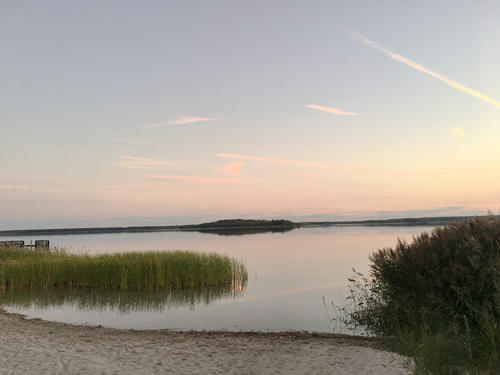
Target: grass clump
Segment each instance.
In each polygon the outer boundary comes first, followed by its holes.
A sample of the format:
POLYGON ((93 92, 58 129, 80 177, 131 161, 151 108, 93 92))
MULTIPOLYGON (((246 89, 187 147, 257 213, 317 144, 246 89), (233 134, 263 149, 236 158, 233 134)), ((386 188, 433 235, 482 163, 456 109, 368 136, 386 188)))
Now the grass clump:
POLYGON ((362 326, 374 334, 390 338, 386 341, 390 347, 414 358, 416 374, 500 374, 500 218, 491 215, 441 227, 415 237, 411 243, 399 240, 395 248, 385 248, 371 254, 371 278, 360 277, 351 280, 351 301, 354 308, 347 317, 347 322, 356 327, 362 326))
POLYGON ((210 254, 185 251, 161 252, 133 252, 98 256, 69 254, 64 251, 35 251, 15 249, 0 250, 0 290, 14 289, 61 288, 82 288, 120 290, 144 290, 151 291, 173 289, 224 286, 230 285, 236 288, 242 288, 247 280, 247 271, 242 263, 229 257, 211 253, 210 254))

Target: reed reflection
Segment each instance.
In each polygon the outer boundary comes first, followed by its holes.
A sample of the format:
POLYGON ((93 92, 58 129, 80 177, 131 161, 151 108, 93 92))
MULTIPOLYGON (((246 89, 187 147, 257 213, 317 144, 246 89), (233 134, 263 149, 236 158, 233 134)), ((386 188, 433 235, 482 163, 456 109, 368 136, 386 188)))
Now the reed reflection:
POLYGON ((66 289, 40 290, 9 290, 0 293, 0 305, 4 307, 25 310, 34 308, 43 309, 60 308, 66 306, 73 306, 80 311, 95 311, 100 312, 113 310, 123 314, 134 312, 160 312, 185 307, 194 310, 196 305, 202 304, 207 305, 222 299, 229 299, 242 297, 246 289, 246 282, 222 287, 216 287, 181 289, 163 291, 159 292, 99 290, 66 289))

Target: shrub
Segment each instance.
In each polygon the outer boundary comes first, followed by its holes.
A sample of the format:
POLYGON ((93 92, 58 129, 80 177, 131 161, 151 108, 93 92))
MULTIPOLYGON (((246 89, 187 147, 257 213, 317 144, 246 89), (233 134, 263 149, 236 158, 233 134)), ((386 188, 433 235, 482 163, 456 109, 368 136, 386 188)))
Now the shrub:
POLYGON ((500 218, 488 216, 437 228, 431 233, 424 233, 416 237, 411 244, 399 240, 395 249, 385 248, 371 255, 371 272, 374 279, 374 292, 391 313, 390 319, 395 323, 390 327, 385 323, 380 328, 385 331, 400 327, 419 327, 424 323, 432 326, 451 321, 464 329, 466 323, 471 328, 476 329, 485 315, 498 320, 500 316, 500 218))
MULTIPOLYGON (((356 308, 348 317, 351 324, 365 327, 375 334, 399 338, 399 344, 406 347, 406 352, 420 358, 427 366, 433 354, 440 353, 438 347, 454 348, 456 354, 464 361, 492 371, 500 368, 500 218, 490 215, 452 224, 434 229, 431 233, 424 233, 414 238, 410 244, 399 239, 395 248, 385 248, 371 254, 371 279, 352 280, 352 299, 356 308)), ((434 373, 459 373, 448 366, 446 372, 440 367, 434 373)))

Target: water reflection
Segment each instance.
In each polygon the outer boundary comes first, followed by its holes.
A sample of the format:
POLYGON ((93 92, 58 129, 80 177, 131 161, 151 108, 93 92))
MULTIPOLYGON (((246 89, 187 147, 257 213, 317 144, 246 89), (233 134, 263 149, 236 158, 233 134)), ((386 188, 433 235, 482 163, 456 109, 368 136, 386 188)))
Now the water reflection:
POLYGON ((202 233, 214 234, 224 236, 237 236, 254 234, 263 233, 283 233, 297 229, 293 227, 285 227, 267 228, 263 227, 259 228, 259 227, 254 228, 248 227, 246 228, 229 228, 223 229, 225 228, 205 229, 198 229, 195 231, 202 233))
MULTIPOLYGON (((243 291, 239 290, 191 292, 192 296, 185 290, 180 296, 164 293, 106 293, 120 295, 111 302, 97 303, 91 299, 105 301, 103 292, 93 292, 95 297, 84 299, 68 296, 65 302, 43 302, 57 300, 53 292, 46 291, 33 297, 27 292, 9 299, 0 295, 0 303, 9 303, 4 307, 7 312, 25 314, 29 317, 75 324, 87 324, 126 329, 134 329, 225 330, 238 331, 242 330, 277 331, 299 330, 329 332, 333 329, 330 319, 335 316, 337 309, 326 311, 324 301, 330 306, 344 306, 347 289, 345 285, 347 278, 352 276, 352 267, 363 273, 369 273, 369 254, 379 248, 394 246, 398 238, 411 240, 412 236, 433 229, 428 227, 353 227, 336 227, 298 228, 283 234, 271 232, 247 236, 229 235, 216 235, 192 232, 118 233, 112 234, 48 236, 51 244, 68 248, 76 254, 86 250, 91 254, 117 253, 127 251, 147 251, 153 249, 187 249, 209 253, 215 252, 233 257, 242 261, 249 271, 248 284, 243 291), (35 303, 49 307, 39 309, 35 303)), ((351 333, 340 324, 336 327, 336 332, 351 333)))
POLYGON ((110 310, 125 314, 132 312, 151 311, 158 312, 184 307, 194 310, 196 304, 208 305, 218 300, 238 298, 244 296, 246 285, 241 285, 218 287, 196 288, 149 292, 145 291, 129 291, 66 289, 42 290, 9 290, 0 293, 0 303, 1 307, 28 310, 33 308, 42 309, 51 309, 57 307, 73 306, 77 311, 96 311, 101 312, 110 310))

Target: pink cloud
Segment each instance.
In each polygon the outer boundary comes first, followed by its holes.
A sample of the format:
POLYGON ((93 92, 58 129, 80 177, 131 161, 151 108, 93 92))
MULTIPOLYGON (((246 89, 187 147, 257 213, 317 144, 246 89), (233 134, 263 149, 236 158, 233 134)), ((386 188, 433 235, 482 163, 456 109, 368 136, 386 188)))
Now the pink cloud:
POLYGON ((216 119, 215 118, 199 117, 183 116, 179 116, 176 120, 172 120, 168 122, 168 125, 177 125, 193 123, 211 121, 215 121, 216 119))
POLYGON ((353 112, 347 112, 336 109, 329 107, 311 104, 306 106, 308 108, 333 114, 345 116, 349 116, 358 115, 357 113, 353 112))
POLYGON ((123 155, 117 155, 117 157, 122 159, 135 161, 142 162, 149 162, 152 160, 149 158, 137 157, 133 156, 123 155))
POLYGON ((230 162, 224 169, 224 173, 231 176, 237 176, 241 174, 241 169, 244 164, 243 162, 230 162))
POLYGON ((30 189, 27 186, 17 185, 0 185, 0 189, 19 190, 23 190, 30 189))
POLYGON ((148 158, 140 157, 125 155, 117 155, 116 157, 125 160, 115 165, 122 168, 135 169, 139 169, 161 167, 170 166, 176 163, 166 160, 156 160, 148 158))
POLYGON ((202 122, 212 121, 216 121, 217 119, 216 118, 202 117, 187 116, 181 115, 183 116, 180 116, 175 119, 164 122, 146 124, 146 125, 141 126, 141 128, 146 129, 157 128, 165 126, 171 126, 187 124, 202 122))
POLYGON ((258 161, 265 162, 277 163, 282 164, 301 165, 305 166, 328 167, 330 166, 330 164, 298 161, 283 159, 263 157, 245 155, 235 154, 221 153, 217 153, 216 157, 227 158, 258 161))
POLYGON ((223 183, 234 182, 234 179, 224 178, 217 178, 199 177, 195 176, 177 175, 147 175, 146 177, 153 179, 162 180, 168 180, 187 181, 201 183, 223 183))
POLYGON ((115 138, 111 140, 113 141, 112 142, 118 143, 122 143, 142 145, 150 144, 152 143, 151 141, 134 139, 115 138))

